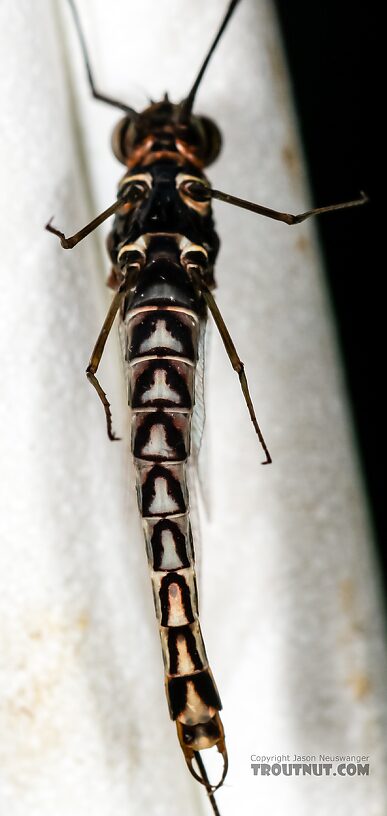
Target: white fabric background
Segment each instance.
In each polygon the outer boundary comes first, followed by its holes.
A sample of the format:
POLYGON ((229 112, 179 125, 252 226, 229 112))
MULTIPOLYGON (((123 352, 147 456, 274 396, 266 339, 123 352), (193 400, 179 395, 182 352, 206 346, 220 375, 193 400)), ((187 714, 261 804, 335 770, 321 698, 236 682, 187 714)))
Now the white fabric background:
MULTIPOLYGON (((106 439, 102 409, 83 374, 109 301, 104 282, 108 268, 101 229, 69 254, 42 227, 51 215, 70 234, 111 203, 122 169, 110 154, 108 138, 119 112, 90 100, 77 42, 65 2, 5 0, 0 4, 1 58, 1 239, 2 469, 0 630, 0 811, 3 816, 95 816, 208 814, 206 797, 186 771, 164 698, 162 664, 144 550, 129 467, 127 442, 112 444, 106 439)), ((311 223, 292 229, 218 203, 214 206, 222 244, 217 268, 219 302, 246 367, 257 413, 275 462, 265 469, 237 382, 214 331, 209 365, 208 434, 212 516, 202 527, 201 613, 208 653, 223 701, 231 770, 218 798, 222 816, 234 814, 380 816, 386 813, 384 756, 386 667, 378 581, 329 312, 311 223), (254 778, 250 767, 251 753, 369 753, 370 778, 254 778)), ((235 14, 200 92, 196 109, 215 117, 226 137, 222 156, 209 175, 216 187, 294 213, 308 206, 286 75, 271 5, 265 0, 245 0, 235 14)), ((100 90, 139 106, 167 91, 177 100, 187 91, 225 7, 225 0, 146 0, 78 1, 100 90)), ((110 340, 101 374, 112 401, 115 429, 127 434, 127 415, 117 342, 110 340)))

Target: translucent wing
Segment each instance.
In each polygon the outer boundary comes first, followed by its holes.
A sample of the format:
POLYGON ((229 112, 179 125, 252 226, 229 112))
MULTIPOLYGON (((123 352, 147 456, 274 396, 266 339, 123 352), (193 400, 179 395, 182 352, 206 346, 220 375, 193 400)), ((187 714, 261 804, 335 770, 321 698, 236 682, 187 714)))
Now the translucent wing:
POLYGON ((210 326, 204 318, 200 326, 198 357, 195 375, 195 401, 192 419, 191 436, 191 454, 188 465, 188 473, 191 514, 191 521, 195 545, 196 561, 198 565, 200 575, 201 549, 201 528, 200 520, 204 512, 206 519, 210 517, 211 494, 209 474, 210 453, 208 428, 206 424, 205 397, 206 361, 210 336, 210 326))

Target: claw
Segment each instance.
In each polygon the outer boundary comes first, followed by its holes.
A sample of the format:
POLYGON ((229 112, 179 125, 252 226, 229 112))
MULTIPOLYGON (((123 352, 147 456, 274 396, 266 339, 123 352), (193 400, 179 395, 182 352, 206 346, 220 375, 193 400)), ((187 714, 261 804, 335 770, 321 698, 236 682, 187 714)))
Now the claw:
POLYGON ((177 719, 176 724, 179 740, 189 770, 192 776, 200 783, 205 786, 209 794, 214 792, 222 786, 228 770, 228 758, 225 741, 223 725, 217 712, 212 721, 216 729, 216 737, 206 741, 207 745, 200 745, 199 740, 193 741, 190 745, 184 736, 184 730, 182 725, 177 719), (209 780, 207 774, 201 755, 199 751, 216 746, 223 759, 223 772, 220 780, 216 785, 212 785, 209 780), (193 764, 194 759, 199 769, 199 774, 195 769, 193 764))
POLYGON ((224 745, 223 749, 218 745, 218 751, 222 754, 223 760, 223 772, 220 781, 215 786, 210 784, 207 774, 200 752, 193 752, 193 757, 191 758, 186 757, 187 766, 194 778, 206 787, 207 791, 214 793, 222 786, 228 770, 228 756, 224 745), (192 764, 192 758, 196 761, 200 771, 201 776, 196 772, 192 764))
POLYGON ((218 746, 218 750, 222 753, 224 764, 222 776, 220 781, 216 786, 212 786, 209 781, 206 769, 205 767, 199 751, 194 752, 194 758, 198 766, 201 776, 196 773, 192 765, 192 760, 186 760, 191 773, 199 782, 205 786, 209 800, 213 810, 214 816, 220 816, 220 814, 214 794, 221 786, 227 773, 228 763, 227 753, 223 744, 223 749, 218 746))
POLYGON ((48 222, 45 226, 45 229, 59 238, 62 247, 66 249, 71 248, 68 240, 63 232, 52 226, 53 216, 48 222))

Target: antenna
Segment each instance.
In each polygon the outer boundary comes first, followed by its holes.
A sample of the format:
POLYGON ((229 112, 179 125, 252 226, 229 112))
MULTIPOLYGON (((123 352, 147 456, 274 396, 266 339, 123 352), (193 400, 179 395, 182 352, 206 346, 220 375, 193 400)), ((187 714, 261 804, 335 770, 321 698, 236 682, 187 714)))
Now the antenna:
POLYGON ((91 91, 94 98, 98 100, 119 108, 124 111, 134 119, 138 119, 138 114, 134 109, 115 99, 100 93, 96 88, 88 54, 86 43, 79 16, 74 0, 68 0, 68 4, 70 8, 74 21, 79 41, 91 91))
POLYGON ((240 0, 232 0, 229 4, 228 8, 217 33, 204 60, 196 78, 188 95, 181 103, 181 106, 179 116, 179 122, 184 122, 190 115, 198 88, 212 56, 233 13, 240 0))

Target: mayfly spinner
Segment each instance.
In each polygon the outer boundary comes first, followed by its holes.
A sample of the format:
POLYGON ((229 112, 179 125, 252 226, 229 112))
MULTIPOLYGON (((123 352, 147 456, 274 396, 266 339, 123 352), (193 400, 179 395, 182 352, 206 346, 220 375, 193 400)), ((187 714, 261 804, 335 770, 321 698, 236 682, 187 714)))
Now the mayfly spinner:
POLYGON ((142 520, 165 667, 165 686, 171 717, 176 723, 178 738, 191 774, 207 789, 214 813, 218 813, 213 791, 223 784, 228 766, 224 729, 219 714, 222 705, 208 661, 200 627, 186 470, 188 461, 198 443, 195 431, 195 374, 202 361, 201 352, 208 309, 215 321, 231 363, 237 373, 252 423, 264 452, 264 465, 272 461, 256 418, 243 366, 214 298, 214 268, 220 243, 212 216, 212 198, 220 200, 290 225, 299 223, 313 215, 362 204, 367 197, 294 215, 266 208, 212 188, 203 170, 217 158, 221 148, 221 135, 214 121, 193 112, 196 94, 210 60, 239 0, 232 0, 189 93, 178 104, 170 101, 167 94, 141 112, 96 90, 80 22, 73 0, 69 0, 85 63, 92 96, 125 112, 113 133, 113 152, 126 168, 115 203, 70 238, 49 223, 46 228, 59 237, 62 247, 70 250, 112 214, 115 219, 107 241, 112 268, 108 283, 115 293, 86 372, 104 407, 109 438, 114 440, 110 404, 96 374, 115 315, 119 313, 129 381, 129 405, 131 409, 131 443, 137 481, 138 504, 142 520), (201 752, 215 746, 224 760, 220 779, 209 782, 201 752))

